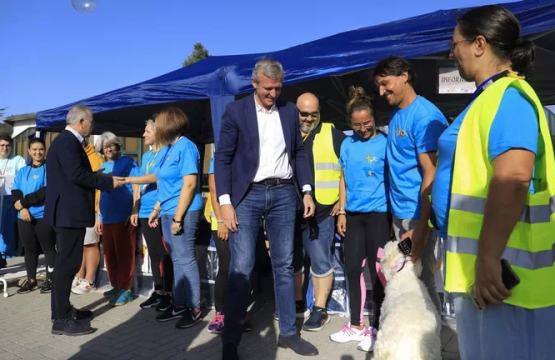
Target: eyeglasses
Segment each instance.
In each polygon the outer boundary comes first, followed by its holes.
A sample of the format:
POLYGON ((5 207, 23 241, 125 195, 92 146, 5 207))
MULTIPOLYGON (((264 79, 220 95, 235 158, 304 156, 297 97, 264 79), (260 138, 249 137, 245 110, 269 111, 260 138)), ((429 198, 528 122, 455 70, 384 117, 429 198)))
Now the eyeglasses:
POLYGON ((450 52, 454 52, 455 49, 458 44, 464 42, 474 42, 475 39, 464 39, 455 42, 451 41, 449 44, 449 48, 450 52))
POLYGON ((103 147, 104 150, 109 149, 114 149, 116 146, 116 144, 112 144, 104 146, 103 147))
POLYGON ((309 118, 307 117, 312 116, 312 118, 317 119, 319 118, 319 112, 317 111, 315 112, 299 112, 300 116, 304 118, 309 118))
POLYGON ((359 129, 363 126, 366 128, 371 128, 372 126, 372 120, 370 120, 363 123, 352 123, 352 127, 354 130, 358 130, 359 129))
POLYGON ((0 148, 10 148, 11 146, 11 144, 2 144, 4 145, 0 145, 0 148))

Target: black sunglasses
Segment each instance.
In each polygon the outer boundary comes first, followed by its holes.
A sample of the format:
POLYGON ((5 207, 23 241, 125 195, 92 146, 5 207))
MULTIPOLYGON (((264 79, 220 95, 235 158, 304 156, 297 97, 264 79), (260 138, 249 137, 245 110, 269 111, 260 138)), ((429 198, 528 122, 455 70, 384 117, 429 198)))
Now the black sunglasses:
POLYGON ((319 117, 319 112, 300 112, 300 116, 306 118, 308 118, 308 116, 311 116, 316 119, 319 117))

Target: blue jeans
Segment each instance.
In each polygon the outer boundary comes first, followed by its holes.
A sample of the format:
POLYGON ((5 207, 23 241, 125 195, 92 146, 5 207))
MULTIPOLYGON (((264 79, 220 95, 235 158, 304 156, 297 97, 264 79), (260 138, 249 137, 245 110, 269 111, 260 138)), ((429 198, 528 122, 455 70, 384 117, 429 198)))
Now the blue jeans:
POLYGON ((294 185, 286 185, 269 186, 253 184, 244 198, 235 209, 238 222, 238 232, 230 232, 231 263, 229 272, 228 291, 225 318, 225 330, 222 338, 223 342, 239 345, 242 336, 245 314, 247 310, 249 298, 249 288, 250 275, 254 267, 256 243, 260 225, 260 219, 264 215, 269 240, 277 309, 280 316, 279 326, 281 335, 286 336, 296 335, 295 320, 296 316, 295 303, 295 292, 293 272, 293 249, 297 195, 294 185))
POLYGON ((534 310, 530 310, 506 304, 497 306, 491 305, 484 311, 478 310, 467 295, 453 294, 454 298, 459 347, 462 360, 546 360, 555 358, 555 306, 534 310))
POLYGON ((302 238, 304 249, 307 253, 311 262, 311 273, 313 277, 323 278, 333 274, 333 269, 331 259, 331 249, 333 245, 335 233, 335 217, 329 216, 318 224, 315 219, 309 219, 307 228, 302 229, 302 238))
POLYGON ((188 211, 183 220, 183 231, 176 235, 172 234, 171 229, 173 215, 162 215, 162 228, 165 242, 173 264, 175 289, 174 294, 174 302, 176 305, 185 306, 192 309, 196 309, 200 308, 200 278, 195 251, 195 243, 201 212, 199 211, 188 211))

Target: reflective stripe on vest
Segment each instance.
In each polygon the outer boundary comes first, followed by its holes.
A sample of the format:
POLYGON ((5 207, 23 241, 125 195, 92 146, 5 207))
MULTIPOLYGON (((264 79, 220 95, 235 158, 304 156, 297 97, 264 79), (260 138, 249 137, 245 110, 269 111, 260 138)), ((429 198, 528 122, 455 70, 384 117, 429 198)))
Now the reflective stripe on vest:
MULTIPOLYGON (((555 197, 551 197, 548 205, 525 206, 525 207, 520 217, 519 221, 533 224, 549 222, 552 214, 555 213, 555 197)), ((486 199, 477 197, 458 194, 452 194, 450 199, 450 209, 464 211, 483 215, 485 211, 486 199)))
POLYGON ((332 133, 334 126, 330 123, 322 123, 321 132, 315 135, 313 146, 315 185, 315 197, 318 202, 323 205, 331 205, 336 203, 339 199, 339 182, 341 174, 341 168, 336 154, 334 150, 332 133))
POLYGON ((538 142, 538 152, 534 166, 534 194, 527 193, 526 205, 509 238, 502 257, 508 261, 521 280, 520 284, 511 290, 511 296, 504 302, 524 308, 535 309, 555 305, 555 287, 553 283, 555 276, 555 158, 549 129, 543 108, 536 94, 526 81, 511 77, 506 77, 498 80, 486 89, 470 106, 462 123, 457 139, 453 171, 449 210, 448 233, 446 248, 446 271, 445 290, 454 293, 465 293, 473 283, 475 276, 474 269, 484 217, 490 182, 493 176, 493 168, 488 156, 489 132, 504 94, 508 87, 513 87, 526 97, 534 106, 539 119, 539 127, 541 135, 538 142))

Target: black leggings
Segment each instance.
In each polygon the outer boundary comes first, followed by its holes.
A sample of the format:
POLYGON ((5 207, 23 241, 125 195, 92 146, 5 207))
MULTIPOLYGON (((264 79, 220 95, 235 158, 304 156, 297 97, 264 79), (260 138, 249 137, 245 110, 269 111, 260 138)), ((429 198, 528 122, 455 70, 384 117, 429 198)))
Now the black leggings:
POLYGON ((212 232, 214 238, 218 257, 218 271, 215 286, 215 306, 217 312, 222 312, 225 308, 230 264, 231 258, 231 254, 229 245, 229 241, 223 241, 218 238, 216 230, 212 232))
POLYGON ((29 223, 18 218, 18 228, 19 238, 23 243, 25 254, 25 264, 28 279, 32 280, 36 279, 36 274, 37 270, 39 253, 41 248, 45 255, 45 259, 47 267, 46 275, 48 279, 52 279, 52 272, 55 266, 56 250, 56 234, 54 228, 43 219, 33 219, 29 223))
POLYGON ((390 240, 391 228, 391 215, 388 213, 379 213, 375 212, 367 213, 356 213, 348 212, 346 216, 347 224, 346 236, 344 244, 345 267, 349 288, 351 320, 351 324, 355 326, 363 325, 363 314, 362 293, 361 289, 364 283, 363 274, 363 261, 365 260, 369 268, 372 280, 372 296, 371 303, 372 307, 371 326, 377 329, 379 328, 380 309, 384 299, 384 288, 376 273, 375 265, 378 249, 384 246, 390 240))
POLYGON ((156 291, 163 290, 166 292, 172 292, 174 279, 172 261, 164 245, 160 223, 157 227, 153 228, 149 226, 147 218, 140 218, 140 226, 147 245, 149 254, 155 287, 156 291))

